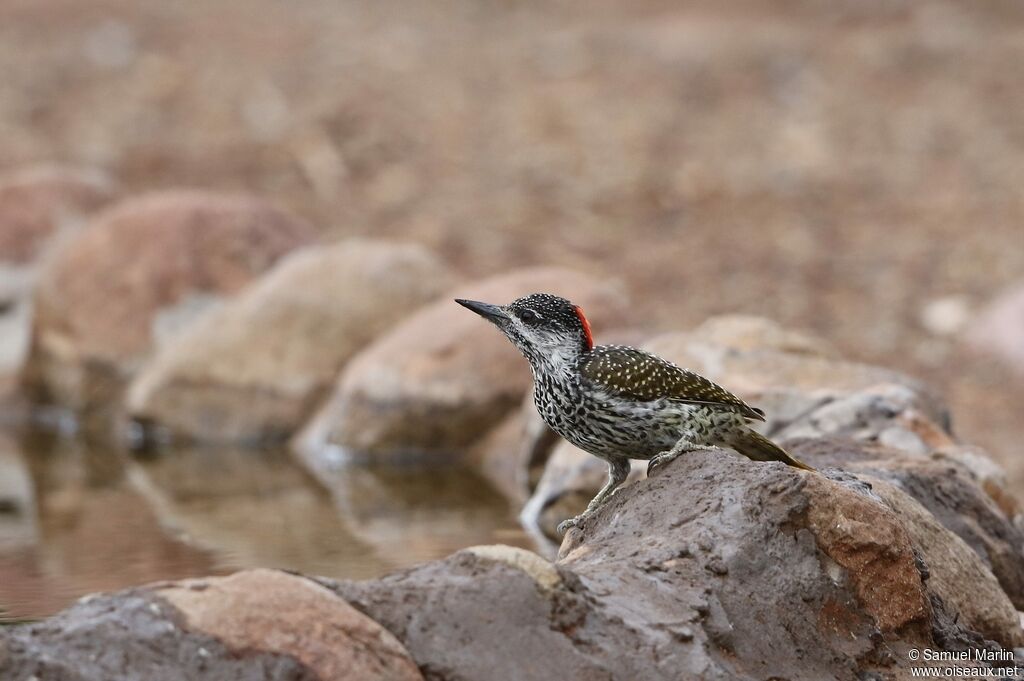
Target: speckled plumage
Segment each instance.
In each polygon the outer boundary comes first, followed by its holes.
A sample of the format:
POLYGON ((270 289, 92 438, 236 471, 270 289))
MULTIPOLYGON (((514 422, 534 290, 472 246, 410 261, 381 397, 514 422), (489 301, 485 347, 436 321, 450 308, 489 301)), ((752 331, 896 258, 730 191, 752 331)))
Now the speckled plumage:
POLYGON ((763 414, 711 381, 644 351, 626 346, 598 346, 580 356, 575 366, 566 371, 553 371, 542 363, 534 372, 534 402, 543 419, 557 433, 581 449, 601 458, 650 459, 662 452, 671 450, 682 437, 696 445, 728 445, 730 431, 744 426, 748 419, 763 419, 763 414))
POLYGON ((547 294, 531 294, 504 307, 471 301, 456 301, 496 324, 529 361, 534 376, 534 403, 544 421, 565 440, 609 463, 609 481, 588 507, 588 513, 599 505, 626 479, 630 459, 652 460, 650 466, 661 465, 688 451, 716 446, 732 447, 752 460, 777 460, 799 468, 810 469, 746 425, 752 420, 764 420, 764 413, 712 381, 643 350, 620 345, 594 346, 589 325, 581 309, 563 298, 547 294))

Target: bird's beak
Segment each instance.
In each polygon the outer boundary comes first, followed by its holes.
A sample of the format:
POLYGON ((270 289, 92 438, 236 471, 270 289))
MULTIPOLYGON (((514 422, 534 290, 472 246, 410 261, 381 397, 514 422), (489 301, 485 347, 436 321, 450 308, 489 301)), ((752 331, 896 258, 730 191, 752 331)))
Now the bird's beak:
POLYGON ((499 306, 487 303, 476 301, 461 299, 455 299, 455 302, 478 314, 493 323, 501 323, 509 320, 509 316, 499 306))

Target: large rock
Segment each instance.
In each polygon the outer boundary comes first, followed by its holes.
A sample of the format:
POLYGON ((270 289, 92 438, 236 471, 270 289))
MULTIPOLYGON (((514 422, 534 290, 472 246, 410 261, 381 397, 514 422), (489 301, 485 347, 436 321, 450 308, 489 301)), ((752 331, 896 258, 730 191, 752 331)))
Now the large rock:
POLYGON ((884 641, 894 650, 916 641, 929 641, 940 629, 945 637, 964 637, 971 631, 1009 647, 1020 645, 1023 637, 1014 608, 981 558, 906 493, 875 480, 876 491, 848 473, 809 474, 777 464, 755 464, 724 450, 694 453, 617 496, 568 536, 561 548, 562 565, 595 582, 614 580, 620 584, 611 598, 621 601, 646 592, 652 601, 670 582, 681 586, 673 595, 685 601, 687 588, 702 586, 709 612, 703 628, 710 642, 760 666, 757 678, 788 675, 782 668, 794 648, 803 669, 820 665, 822 676, 857 663, 851 656, 865 655, 884 641), (792 638, 788 648, 773 651, 772 631, 792 638), (951 615, 965 631, 949 632, 940 618, 951 615), (762 638, 754 632, 768 620, 774 623, 762 638), (637 554, 636 535, 649 538, 637 554))
POLYGON ((13 371, 21 364, 27 351, 31 316, 31 292, 40 266, 59 243, 69 237, 85 224, 87 217, 113 198, 116 191, 114 182, 102 172, 70 167, 45 165, 26 168, 0 176, 0 372, 13 371))
POLYGON ((861 479, 871 483, 873 492, 883 500, 899 517, 928 571, 927 585, 934 597, 944 605, 953 604, 947 611, 961 616, 971 629, 986 638, 998 641, 1004 646, 1019 646, 1024 640, 1020 619, 1010 599, 990 570, 990 566, 958 536, 950 536, 950 531, 940 523, 932 513, 915 500, 886 482, 862 474, 861 479))
POLYGON ((561 294, 583 306, 597 328, 620 321, 626 312, 623 297, 614 286, 576 272, 551 268, 521 270, 459 288, 411 317, 355 357, 344 371, 333 397, 296 442, 297 449, 308 454, 338 458, 338 454, 374 458, 409 455, 448 456, 465 449, 486 433, 518 404, 531 382, 530 370, 514 347, 492 326, 455 304, 450 298, 459 297, 506 303, 519 296, 539 291, 561 294))
MULTIPOLYGON (((939 448, 954 446, 955 442, 946 425, 937 423, 935 419, 944 417, 929 409, 926 396, 904 385, 895 383, 880 383, 851 393, 803 394, 795 393, 782 400, 787 403, 804 400, 815 404, 800 413, 793 413, 787 418, 782 418, 784 407, 771 412, 765 429, 775 440, 839 436, 886 446, 901 457, 922 457, 939 448)), ((768 411, 773 405, 773 400, 767 399, 761 402, 768 411)))
POLYGON ((1018 646, 1023 639, 1015 610, 982 560, 917 502, 893 486, 876 480, 877 491, 849 474, 835 472, 831 478, 771 463, 754 465, 725 450, 696 453, 627 488, 566 537, 556 564, 510 547, 479 547, 375 581, 331 584, 346 600, 391 630, 405 644, 428 678, 448 681, 552 679, 823 679, 909 678, 909 667, 928 664, 909 661, 909 649, 956 650, 1018 646))
MULTIPOLYGON (((995 499, 986 492, 982 482, 972 470, 944 451, 937 451, 932 456, 908 458, 902 453, 885 447, 841 439, 792 440, 789 447, 798 457, 822 469, 834 467, 870 476, 894 486, 913 498, 947 529, 961 538, 981 559, 997 578, 1001 587, 1018 609, 1024 610, 1024 531, 995 499)), ((984 456, 975 451, 973 458, 984 456)))
POLYGON ((26 386, 41 399, 84 410, 112 399, 161 338, 173 333, 213 300, 235 293, 275 263, 284 254, 315 239, 313 227, 255 198, 194 192, 164 192, 126 201, 97 216, 91 225, 63 247, 41 276, 35 299, 36 306, 30 355, 24 376, 26 386))
POLYGON ((297 429, 328 392, 345 362, 369 341, 451 286, 452 280, 440 262, 418 246, 368 241, 349 241, 330 246, 316 247, 292 254, 236 298, 202 318, 161 349, 132 382, 126 400, 129 413, 138 420, 186 438, 208 441, 265 442, 287 438, 297 429))
POLYGON ((307 579, 271 570, 250 570, 227 577, 160 584, 119 593, 86 597, 62 615, 41 623, 23 626, 0 634, 0 676, 11 681, 106 680, 116 678, 144 678, 151 681, 215 679, 320 680, 413 681, 424 678, 402 645, 387 631, 324 588, 307 579))

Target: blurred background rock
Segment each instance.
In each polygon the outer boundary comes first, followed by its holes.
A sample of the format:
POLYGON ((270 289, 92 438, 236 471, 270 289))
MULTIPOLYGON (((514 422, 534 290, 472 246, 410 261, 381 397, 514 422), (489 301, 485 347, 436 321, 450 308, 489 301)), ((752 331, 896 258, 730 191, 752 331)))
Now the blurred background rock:
MULTIPOLYGON (((176 270, 183 294, 128 306, 117 291, 137 285, 130 249, 80 281, 100 282, 93 309, 140 310, 140 334, 156 333, 148 314, 179 324, 234 293, 291 248, 355 237, 408 242, 432 255, 460 281, 484 279, 526 266, 561 266, 622 284, 629 294, 628 324, 653 333, 692 329, 716 314, 755 314, 816 335, 849 360, 887 367, 921 379, 946 398, 960 439, 980 446, 1007 469, 1011 489, 1024 488, 1020 417, 1024 396, 1024 317, 1019 284, 1024 274, 1024 85, 1024 6, 1010 0, 971 2, 668 2, 332 1, 158 2, 152 0, 7 0, 0 10, 0 298, 0 386, 10 393, 25 356, 40 357, 28 338, 31 290, 65 239, 118 199, 163 190, 200 189, 213 195, 256 197, 252 231, 204 250, 204 268, 176 270), (240 261, 246 274, 217 278, 240 261), (267 223, 292 235, 266 237, 267 223)), ((127 485, 124 508, 140 493, 156 511, 120 511, 154 527, 222 527, 206 501, 190 506, 175 490, 156 493, 164 476, 130 472, 153 465, 107 453, 119 474, 83 477, 94 485, 127 485)), ((12 509, 39 504, 52 486, 33 439, 20 455, 4 454, 12 509)), ((192 566, 168 577, 248 564, 258 552, 224 533, 212 545, 244 546, 213 556, 197 542, 156 546, 192 566)), ((41 384, 87 402, 125 383, 146 358, 119 352, 114 379, 50 381, 43 367, 41 384)), ((309 541, 336 556, 341 535, 359 547, 388 532, 367 531, 365 510, 357 527, 334 531, 332 513, 310 513, 309 541)), ((302 473, 273 474, 301 491, 292 501, 343 509, 376 496, 337 487, 317 498, 302 473)), ((50 509, 41 519, 12 521, 11 543, 61 527, 50 509)), ((509 530, 512 514, 489 509, 465 543, 509 530)), ((447 517, 473 517, 482 503, 473 495, 447 517)), ((146 240, 153 262, 174 268, 163 245, 146 240)), ((381 569, 399 564, 387 550, 367 561, 381 569)), ((447 539, 417 556, 443 555, 459 542, 447 539)), ((21 576, 59 564, 37 556, 21 576)), ((440 273, 422 295, 447 288, 440 273)), ((74 308, 85 325, 95 324, 92 311, 74 308)), ((115 235, 106 256, 126 244, 115 235)))

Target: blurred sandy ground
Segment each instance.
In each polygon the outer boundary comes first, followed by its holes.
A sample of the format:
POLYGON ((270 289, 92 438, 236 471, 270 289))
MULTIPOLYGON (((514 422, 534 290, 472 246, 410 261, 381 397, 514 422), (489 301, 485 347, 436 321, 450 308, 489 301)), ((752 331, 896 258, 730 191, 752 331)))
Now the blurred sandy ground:
POLYGON ((407 237, 431 246, 470 275, 531 263, 559 263, 625 278, 652 328, 686 328, 717 312, 752 312, 816 331, 850 356, 920 374, 948 394, 962 435, 991 449, 1024 485, 1024 457, 1019 457, 1024 382, 958 349, 957 335, 981 302, 1024 273, 1024 5, 1015 0, 960 2, 786 2, 432 1, 112 0, 3 0, 0 14, 0 168, 43 160, 75 161, 107 168, 134 189, 181 185, 248 189, 287 204, 331 233, 407 237))

